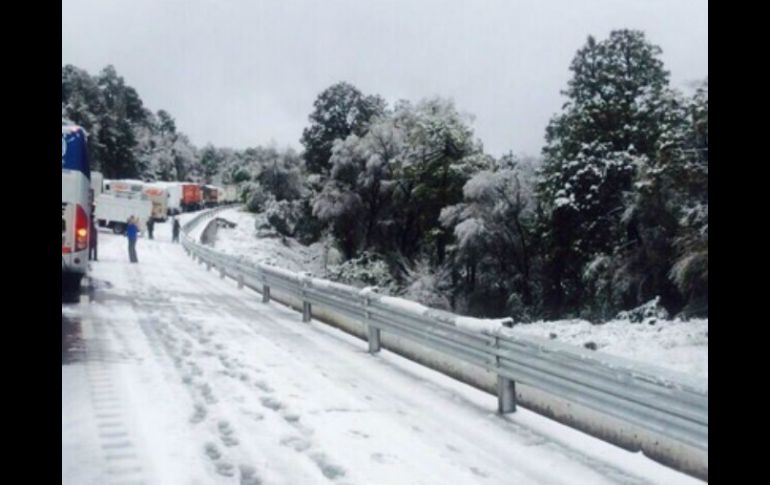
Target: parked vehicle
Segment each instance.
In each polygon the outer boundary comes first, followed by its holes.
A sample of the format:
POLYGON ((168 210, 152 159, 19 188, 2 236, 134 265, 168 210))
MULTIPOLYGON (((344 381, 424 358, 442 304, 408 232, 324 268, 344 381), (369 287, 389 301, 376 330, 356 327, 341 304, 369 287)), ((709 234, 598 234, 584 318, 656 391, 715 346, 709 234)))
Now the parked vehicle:
POLYGON ((67 300, 75 300, 79 292, 82 279, 87 272, 91 204, 90 193, 90 165, 87 150, 87 134, 83 128, 63 121, 62 126, 62 283, 63 297, 67 300))
POLYGON ((95 215, 97 222, 100 227, 107 227, 113 230, 114 233, 121 234, 125 232, 127 220, 131 215, 138 219, 138 227, 143 230, 147 222, 152 216, 153 204, 144 194, 132 195, 125 193, 112 194, 104 193, 96 198, 96 204, 95 215))
POLYGON ((211 185, 203 185, 201 186, 203 205, 208 208, 217 206, 219 202, 220 189, 218 187, 211 185))
POLYGON ((200 187, 197 183, 187 182, 182 182, 182 211, 192 211, 201 209, 203 205, 202 195, 200 187))
POLYGON ((238 202, 238 189, 237 185, 229 184, 222 187, 222 194, 221 201, 226 204, 234 203, 238 202))
POLYGON ((146 195, 152 204, 152 216, 155 221, 165 222, 168 218, 169 192, 163 185, 156 183, 145 183, 143 190, 143 194, 146 195))
POLYGON ((140 180, 104 180, 104 192, 115 194, 121 193, 124 194, 138 194, 143 191, 145 183, 140 180))
POLYGON ((164 188, 167 192, 168 195, 167 200, 167 215, 176 215, 182 212, 182 204, 183 200, 182 183, 178 182, 173 182, 159 181, 153 183, 153 185, 164 188))

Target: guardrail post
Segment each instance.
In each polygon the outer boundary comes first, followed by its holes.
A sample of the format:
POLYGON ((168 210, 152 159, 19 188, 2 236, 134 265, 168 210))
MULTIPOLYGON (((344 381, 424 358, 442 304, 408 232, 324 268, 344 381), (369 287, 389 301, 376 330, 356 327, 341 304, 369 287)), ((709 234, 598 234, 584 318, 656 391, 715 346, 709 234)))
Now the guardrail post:
POLYGON ((270 288, 267 283, 267 280, 263 271, 262 276, 262 283, 263 281, 262 290, 262 302, 265 303, 269 303, 270 301, 270 288))
POLYGON ((311 305, 309 301, 307 301, 307 289, 309 285, 309 279, 305 276, 302 281, 302 296, 303 312, 302 321, 306 323, 311 321, 312 310, 311 305))
POLYGON ((244 286, 244 278, 242 274, 239 274, 237 277, 238 285, 238 289, 242 289, 244 286))
MULTIPOLYGON (((498 374, 497 383, 498 407, 498 413, 503 414, 512 413, 516 411, 515 381, 498 374)), ((499 346, 500 336, 495 336, 495 349, 499 352, 500 344, 499 346)), ((500 366, 500 356, 496 354, 495 359, 498 370, 500 366)))
POLYGON ((381 330, 371 324, 371 312, 369 311, 370 299, 369 295, 367 293, 364 297, 365 320, 367 331, 369 353, 373 354, 379 352, 381 349, 381 330))
POLYGON ((302 321, 306 323, 311 321, 311 305, 309 302, 303 301, 303 316, 302 321))

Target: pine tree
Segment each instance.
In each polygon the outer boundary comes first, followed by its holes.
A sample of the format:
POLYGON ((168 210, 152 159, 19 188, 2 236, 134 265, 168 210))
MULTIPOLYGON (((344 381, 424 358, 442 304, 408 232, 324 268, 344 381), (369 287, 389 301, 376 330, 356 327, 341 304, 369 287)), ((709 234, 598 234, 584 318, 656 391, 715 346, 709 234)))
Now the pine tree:
POLYGON ((686 305, 685 312, 704 315, 708 310, 708 86, 707 80, 689 100, 674 92, 668 97, 669 115, 662 125, 663 133, 657 143, 655 156, 642 165, 635 184, 636 190, 629 200, 626 214, 636 237, 628 251, 628 259, 636 279, 642 282, 636 303, 661 295, 662 304, 671 312, 677 313, 686 305))
POLYGON ((538 191, 548 219, 543 223, 547 244, 547 306, 557 314, 579 311, 590 298, 583 282, 586 265, 597 258, 611 257, 620 249, 626 236, 622 221, 626 194, 631 190, 637 167, 655 155, 656 144, 661 134, 661 123, 667 112, 662 101, 668 85, 668 74, 659 58, 661 49, 647 42, 642 31, 618 30, 611 33, 608 39, 601 42, 589 37, 586 45, 578 51, 570 67, 573 75, 564 94, 569 98, 561 114, 553 118, 547 127, 542 178, 538 191))

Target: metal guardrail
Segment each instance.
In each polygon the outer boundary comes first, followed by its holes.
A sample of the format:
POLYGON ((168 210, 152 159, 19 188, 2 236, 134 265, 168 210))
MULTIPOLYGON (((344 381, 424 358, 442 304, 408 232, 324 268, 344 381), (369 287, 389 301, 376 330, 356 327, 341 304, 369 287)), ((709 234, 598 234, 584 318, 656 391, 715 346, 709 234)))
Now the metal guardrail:
POLYGON ((708 481, 708 382, 688 375, 543 339, 516 334, 505 326, 506 320, 491 321, 461 317, 402 300, 262 264, 252 264, 238 257, 223 254, 193 241, 188 235, 189 230, 207 217, 225 208, 219 208, 198 215, 183 226, 183 247, 195 259, 238 281, 240 287, 247 285, 260 291, 265 302, 269 302, 271 287, 301 303, 304 322, 311 321, 313 305, 363 324, 370 353, 378 352, 382 348, 381 333, 391 334, 444 355, 452 362, 463 362, 497 375, 498 412, 505 413, 516 411, 517 400, 527 407, 631 450, 640 450, 655 460, 708 481), (517 384, 531 391, 517 390, 517 384))

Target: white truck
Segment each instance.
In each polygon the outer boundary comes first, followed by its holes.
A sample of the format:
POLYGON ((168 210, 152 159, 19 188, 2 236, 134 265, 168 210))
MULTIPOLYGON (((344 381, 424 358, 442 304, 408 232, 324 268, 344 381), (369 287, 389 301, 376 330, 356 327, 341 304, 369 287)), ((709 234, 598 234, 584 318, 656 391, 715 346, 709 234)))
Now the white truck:
POLYGON ((167 200, 167 215, 176 215, 182 213, 182 205, 183 193, 182 184, 178 182, 171 182, 159 181, 151 184, 154 186, 160 187, 165 189, 168 195, 167 200))
POLYGON ((133 197, 143 193, 151 202, 153 207, 152 212, 153 219, 160 222, 165 222, 169 214, 169 208, 171 199, 168 188, 164 182, 146 182, 138 180, 123 179, 125 180, 106 180, 104 184, 105 192, 112 194, 121 196, 128 195, 133 197))
POLYGON ((117 193, 114 194, 104 193, 96 197, 96 202, 95 217, 100 227, 107 227, 113 230, 114 233, 121 234, 125 232, 129 217, 133 216, 138 219, 138 228, 143 231, 149 218, 152 217, 153 204, 147 197, 140 193, 139 196, 117 193))
POLYGON ((140 180, 104 180, 103 182, 104 192, 115 194, 138 194, 143 191, 145 183, 140 180))
POLYGON ((238 186, 233 184, 227 184, 222 187, 223 194, 220 199, 223 202, 228 204, 230 203, 234 203, 238 201, 238 186))
POLYGON ((160 222, 164 222, 168 219, 169 211, 169 193, 166 187, 157 183, 149 182, 144 184, 142 193, 148 197, 152 204, 152 215, 153 219, 160 222))

